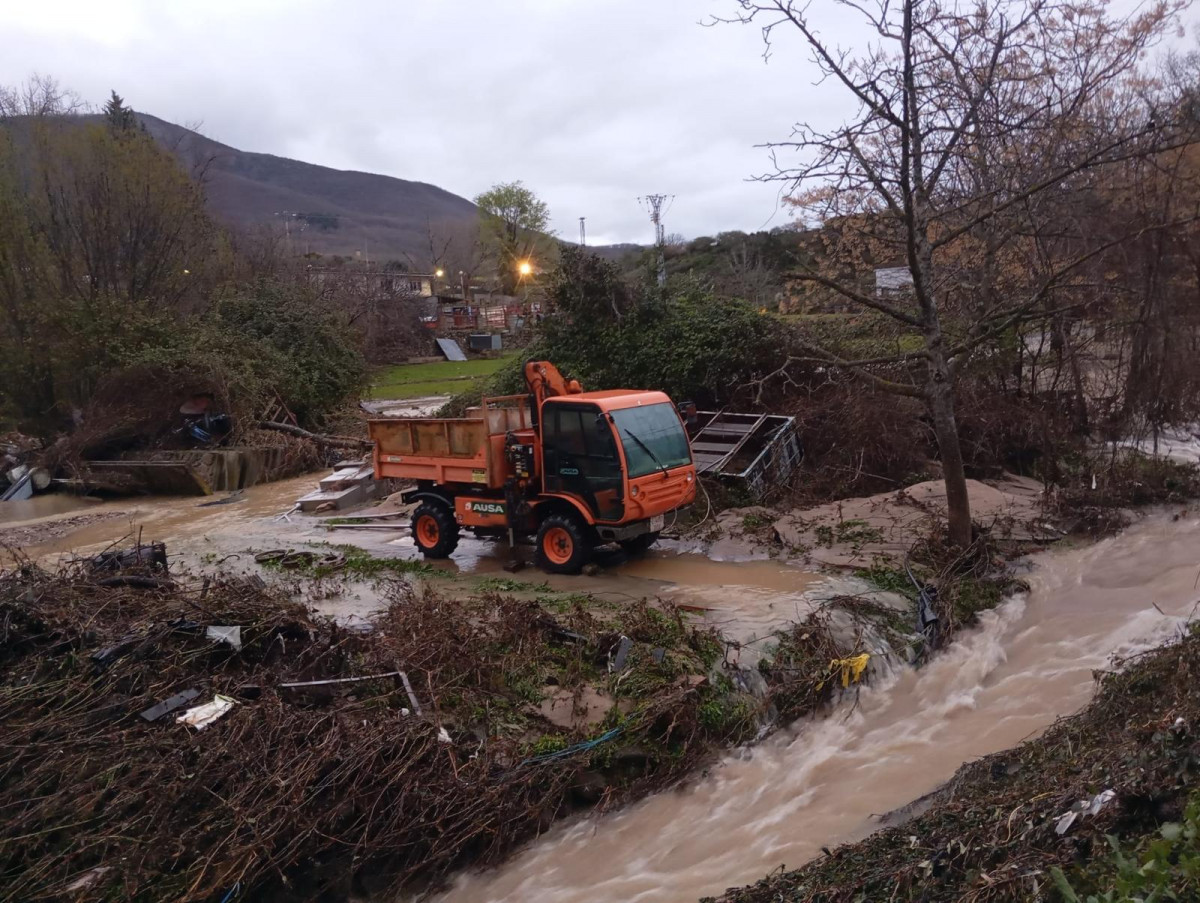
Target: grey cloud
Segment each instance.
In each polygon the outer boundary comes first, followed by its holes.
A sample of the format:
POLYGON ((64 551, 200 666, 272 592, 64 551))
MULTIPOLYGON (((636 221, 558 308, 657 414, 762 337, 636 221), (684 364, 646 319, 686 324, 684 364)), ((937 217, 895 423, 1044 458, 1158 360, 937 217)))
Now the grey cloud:
POLYGON ((786 137, 795 119, 843 115, 843 102, 834 90, 812 88, 812 69, 793 41, 764 65, 758 28, 698 25, 710 13, 730 13, 735 6, 725 0, 446 0, 442 2, 217 0, 205 4, 109 2, 98 20, 86 0, 72 0, 45 10, 0 11, 9 50, 0 61, 0 83, 18 82, 34 70, 51 73, 98 104, 113 87, 136 108, 184 124, 201 123, 205 135, 241 148, 430 182, 469 197, 499 181, 520 178, 549 202, 558 234, 575 237, 578 216, 586 215, 591 241, 647 241, 651 227, 634 199, 653 190, 677 195, 667 230, 692 236, 786 222, 776 203, 778 187, 745 181, 769 168, 768 156, 753 144, 786 137))

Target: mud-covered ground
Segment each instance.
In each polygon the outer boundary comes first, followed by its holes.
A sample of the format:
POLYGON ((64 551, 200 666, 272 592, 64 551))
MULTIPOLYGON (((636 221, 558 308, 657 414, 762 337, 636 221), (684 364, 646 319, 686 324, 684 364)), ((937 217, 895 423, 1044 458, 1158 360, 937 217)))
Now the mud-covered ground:
MULTIPOLYGON (((808 508, 782 509, 758 506, 725 510, 693 528, 692 533, 715 556, 770 555, 807 568, 864 569, 884 564, 899 565, 917 541, 940 529, 946 517, 945 488, 942 481, 928 481, 868 497, 845 499, 808 508)), ((1049 510, 1043 486, 1034 479, 1012 475, 990 481, 967 481, 973 520, 994 544, 1002 544, 1010 551, 1027 551, 1060 539, 1064 533, 1049 510)))
POLYGON ((124 512, 118 511, 88 514, 83 514, 46 521, 41 521, 20 526, 0 527, 0 547, 7 547, 15 550, 47 544, 65 537, 84 527, 121 518, 124 512))

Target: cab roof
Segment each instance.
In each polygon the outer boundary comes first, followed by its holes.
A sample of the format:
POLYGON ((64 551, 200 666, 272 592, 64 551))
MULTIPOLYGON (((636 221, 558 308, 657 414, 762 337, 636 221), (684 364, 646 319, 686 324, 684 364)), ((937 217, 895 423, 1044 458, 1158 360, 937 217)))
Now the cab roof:
POLYGON ((661 391, 617 389, 614 390, 593 391, 547 398, 546 403, 560 402, 564 403, 581 402, 596 404, 601 410, 608 411, 653 404, 671 403, 670 397, 661 391))

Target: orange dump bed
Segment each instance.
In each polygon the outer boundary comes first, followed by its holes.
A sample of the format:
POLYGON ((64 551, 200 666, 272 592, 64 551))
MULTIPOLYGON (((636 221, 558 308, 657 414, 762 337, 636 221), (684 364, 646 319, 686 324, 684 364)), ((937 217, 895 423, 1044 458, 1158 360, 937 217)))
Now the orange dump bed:
POLYGON ((469 410, 467 417, 448 419, 420 418, 379 418, 368 421, 369 434, 374 443, 374 468, 376 477, 432 481, 436 483, 472 483, 501 488, 508 474, 504 453, 505 436, 509 432, 521 432, 531 429, 527 396, 484 399, 483 407, 469 410))

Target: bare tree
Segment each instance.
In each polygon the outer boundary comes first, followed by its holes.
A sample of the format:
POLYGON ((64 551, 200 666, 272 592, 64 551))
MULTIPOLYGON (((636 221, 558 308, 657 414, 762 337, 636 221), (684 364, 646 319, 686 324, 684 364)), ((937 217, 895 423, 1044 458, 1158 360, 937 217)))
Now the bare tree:
POLYGON ((723 20, 759 24, 769 51, 787 33, 810 52, 827 88, 845 94, 857 111, 839 127, 798 124, 790 141, 771 144, 777 171, 766 178, 792 183, 792 201, 805 219, 837 224, 841 238, 832 255, 834 267, 802 266, 798 277, 889 318, 921 339, 918 350, 851 360, 811 344, 804 352, 893 392, 921 399, 929 412, 944 468, 950 540, 961 547, 971 542, 970 508, 956 417, 955 379, 974 351, 1046 305, 1057 287, 1121 237, 1097 241, 1075 234, 1037 281, 1007 280, 1004 266, 1028 253, 1031 225, 1059 221, 1052 196, 1094 190, 1104 168, 1182 140, 1130 95, 1120 117, 1104 113, 1118 86, 1137 72, 1139 57, 1172 22, 1183 0, 1155 2, 1124 18, 1109 17, 1102 3, 1076 0, 843 0, 820 5, 860 19, 869 43, 855 55, 825 41, 810 16, 810 3, 738 0, 739 14, 723 20), (913 279, 910 293, 880 293, 846 272, 847 261, 901 260, 913 279), (1101 118, 1111 129, 1091 127, 1101 118))
POLYGON ((18 116, 30 116, 37 117, 69 115, 84 112, 88 109, 79 94, 64 87, 52 76, 34 73, 24 82, 13 87, 0 86, 0 120, 18 116))
POLYGON ((427 220, 420 248, 415 252, 406 254, 407 263, 414 271, 436 274, 440 269, 446 282, 453 284, 462 279, 468 283, 481 271, 484 256, 477 222, 458 219, 427 220))
POLYGON ((749 246, 744 238, 729 250, 727 264, 729 275, 724 287, 730 294, 743 299, 756 306, 764 306, 772 302, 781 285, 778 274, 772 271, 764 262, 760 253, 749 246))

